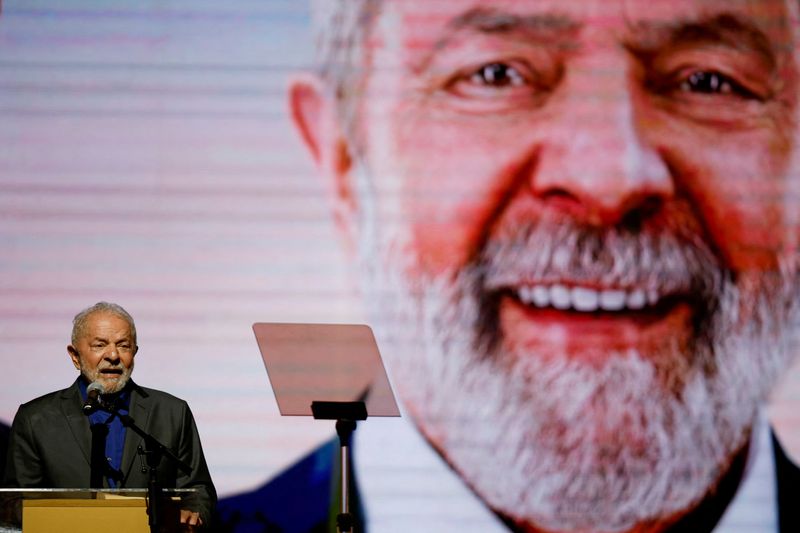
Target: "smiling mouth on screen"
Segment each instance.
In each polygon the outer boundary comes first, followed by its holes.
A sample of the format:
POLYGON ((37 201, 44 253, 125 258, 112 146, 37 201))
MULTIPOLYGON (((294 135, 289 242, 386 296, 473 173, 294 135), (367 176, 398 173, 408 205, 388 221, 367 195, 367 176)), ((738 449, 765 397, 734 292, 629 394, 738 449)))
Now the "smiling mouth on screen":
POLYGON ((661 294, 657 290, 638 288, 596 288, 586 285, 563 283, 524 283, 500 289, 499 317, 504 339, 513 347, 532 347, 557 344, 569 349, 570 354, 591 353, 593 358, 604 349, 639 349, 645 352, 657 345, 684 340, 691 334, 697 305, 686 294, 676 293, 661 294))

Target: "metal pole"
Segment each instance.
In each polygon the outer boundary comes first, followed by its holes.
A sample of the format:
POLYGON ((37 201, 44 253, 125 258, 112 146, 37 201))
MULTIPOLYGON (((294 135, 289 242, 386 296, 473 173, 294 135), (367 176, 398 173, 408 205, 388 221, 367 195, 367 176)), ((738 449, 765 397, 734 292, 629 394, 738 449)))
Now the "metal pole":
POLYGON ((349 481, 348 477, 349 473, 349 469, 348 446, 341 446, 340 452, 341 464, 341 501, 340 512, 344 514, 349 514, 349 508, 348 493, 349 481))

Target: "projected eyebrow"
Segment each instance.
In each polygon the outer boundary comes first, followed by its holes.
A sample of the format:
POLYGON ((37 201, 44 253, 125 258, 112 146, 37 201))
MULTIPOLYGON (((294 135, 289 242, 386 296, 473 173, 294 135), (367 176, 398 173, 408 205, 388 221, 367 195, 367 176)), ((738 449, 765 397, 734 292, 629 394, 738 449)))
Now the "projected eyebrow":
POLYGON ((571 18, 551 13, 527 15, 521 15, 492 8, 479 7, 468 11, 452 19, 446 26, 445 34, 436 41, 415 70, 423 70, 431 62, 438 52, 448 47, 458 38, 466 34, 497 36, 521 42, 557 47, 578 46, 574 39, 581 26, 571 18))
MULTIPOLYGON (((752 21, 731 13, 722 13, 705 19, 697 20, 680 20, 672 22, 646 22, 632 25, 633 38, 629 46, 630 49, 646 53, 669 45, 673 46, 706 43, 715 43, 745 51, 751 51, 774 64, 776 52, 766 34, 752 21)), ((565 15, 546 13, 522 15, 491 8, 480 7, 468 11, 451 20, 447 26, 448 33, 434 44, 432 54, 448 45, 457 36, 465 32, 490 35, 497 35, 542 44, 577 45, 574 40, 582 25, 577 21, 565 15)))
POLYGON ((703 20, 695 21, 681 21, 674 23, 644 23, 635 25, 633 29, 634 39, 627 47, 637 55, 649 55, 667 48, 707 45, 718 45, 758 56, 770 69, 776 66, 776 52, 769 38, 761 29, 750 21, 735 15, 726 13, 703 20))
POLYGON ((537 41, 550 41, 572 36, 579 28, 579 24, 568 17, 549 13, 530 15, 520 15, 489 8, 475 8, 455 18, 448 26, 451 30, 460 31, 469 30, 481 33, 494 34, 516 34, 537 41))

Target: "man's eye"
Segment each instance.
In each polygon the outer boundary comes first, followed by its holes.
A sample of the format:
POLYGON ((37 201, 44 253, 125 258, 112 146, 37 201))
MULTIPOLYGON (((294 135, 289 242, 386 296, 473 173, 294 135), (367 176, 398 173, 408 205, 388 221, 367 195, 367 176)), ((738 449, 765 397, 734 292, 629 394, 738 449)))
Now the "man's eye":
POLYGON ((548 57, 512 57, 505 59, 490 60, 466 64, 437 81, 437 95, 446 97, 445 102, 455 110, 470 113, 504 113, 535 109, 542 105, 558 83, 560 71, 555 63, 548 57))
POLYGON ((749 99, 756 98, 756 95, 728 77, 717 72, 711 71, 694 71, 680 83, 680 90, 683 92, 705 94, 718 94, 738 96, 749 99))
POLYGON ((497 62, 488 64, 482 66, 469 77, 470 82, 486 86, 499 87, 514 87, 526 85, 526 80, 518 70, 512 66, 502 63, 497 62))

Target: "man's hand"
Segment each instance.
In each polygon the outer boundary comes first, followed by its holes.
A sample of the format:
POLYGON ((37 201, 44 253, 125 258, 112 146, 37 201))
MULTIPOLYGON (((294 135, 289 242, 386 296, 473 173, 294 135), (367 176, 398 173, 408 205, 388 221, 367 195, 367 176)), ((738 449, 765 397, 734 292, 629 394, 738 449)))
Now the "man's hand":
POLYGON ((199 513, 184 509, 180 509, 180 524, 194 527, 187 528, 191 531, 196 527, 202 526, 203 523, 199 513))

